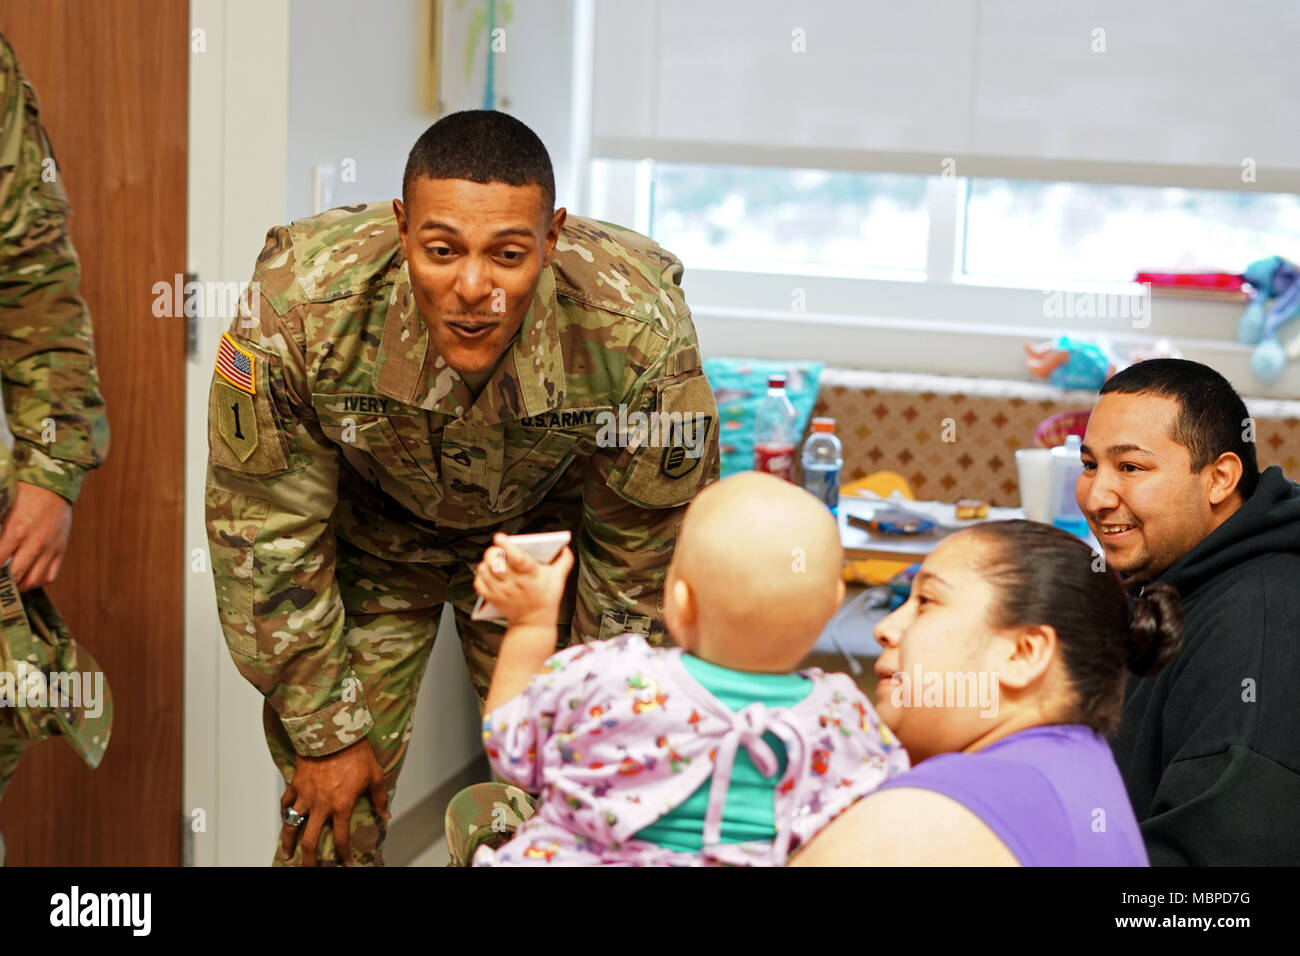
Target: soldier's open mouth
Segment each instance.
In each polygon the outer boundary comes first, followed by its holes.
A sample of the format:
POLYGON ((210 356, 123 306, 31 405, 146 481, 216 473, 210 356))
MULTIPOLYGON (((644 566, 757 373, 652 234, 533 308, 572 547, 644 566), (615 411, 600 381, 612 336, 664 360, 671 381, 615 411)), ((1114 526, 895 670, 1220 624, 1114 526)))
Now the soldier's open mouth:
POLYGON ((476 340, 484 338, 496 327, 496 323, 478 324, 448 322, 447 326, 458 336, 467 340, 476 340))

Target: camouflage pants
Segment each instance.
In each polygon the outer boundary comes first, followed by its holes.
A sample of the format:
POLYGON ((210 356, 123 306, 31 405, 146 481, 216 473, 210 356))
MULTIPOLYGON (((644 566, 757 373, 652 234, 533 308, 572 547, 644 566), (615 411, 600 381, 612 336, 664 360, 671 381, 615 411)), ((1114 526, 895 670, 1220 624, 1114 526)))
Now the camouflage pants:
POLYGON ((0 798, 1 800, 30 741, 17 726, 16 716, 11 708, 0 708, 0 798))
MULTIPOLYGON (((491 541, 491 533, 464 539, 456 544, 463 558, 451 564, 404 563, 381 559, 339 539, 336 576, 346 611, 345 635, 351 654, 351 666, 361 684, 374 724, 367 736, 385 774, 390 805, 410 740, 418 691, 433 644, 444 602, 451 603, 469 675, 482 708, 504 631, 500 625, 468 619, 476 599, 473 589, 473 567, 491 541)), ((354 861, 364 865, 383 865, 384 822, 377 818, 367 793, 359 796, 351 818, 351 838, 354 861)), ((264 728, 273 759, 287 783, 292 780, 297 755, 274 710, 267 704, 264 709, 264 728)), ((512 532, 576 528, 574 512, 558 509, 530 514, 526 527, 502 529, 512 532)), ((576 574, 561 605, 558 645, 567 646, 576 592, 576 574)), ((339 865, 330 825, 324 827, 316 854, 321 865, 339 865)), ((301 865, 301 846, 288 858, 277 843, 273 866, 301 865)))
MULTIPOLYGON (((17 726, 16 716, 11 708, 0 708, 0 800, 2 798, 30 741, 17 726)), ((3 837, 0 833, 0 866, 4 866, 6 856, 3 837)))

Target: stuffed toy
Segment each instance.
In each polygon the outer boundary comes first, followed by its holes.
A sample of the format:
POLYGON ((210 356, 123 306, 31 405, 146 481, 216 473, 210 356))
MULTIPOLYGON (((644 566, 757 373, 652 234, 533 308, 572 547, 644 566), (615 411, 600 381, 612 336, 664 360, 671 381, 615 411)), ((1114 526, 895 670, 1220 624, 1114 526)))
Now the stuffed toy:
POLYGON ((1262 382, 1271 383, 1279 377, 1288 359, 1300 359, 1300 326, 1288 330, 1289 344, 1283 345, 1282 329, 1300 316, 1300 269, 1280 257, 1274 256, 1250 264, 1242 278, 1251 288, 1251 299, 1237 326, 1237 339, 1239 343, 1255 346, 1251 361, 1253 371, 1262 382))
POLYGON ((1097 391, 1115 371, 1115 363, 1104 346, 1067 336, 1060 336, 1055 340, 1025 345, 1027 367, 1031 373, 1059 388, 1097 391))

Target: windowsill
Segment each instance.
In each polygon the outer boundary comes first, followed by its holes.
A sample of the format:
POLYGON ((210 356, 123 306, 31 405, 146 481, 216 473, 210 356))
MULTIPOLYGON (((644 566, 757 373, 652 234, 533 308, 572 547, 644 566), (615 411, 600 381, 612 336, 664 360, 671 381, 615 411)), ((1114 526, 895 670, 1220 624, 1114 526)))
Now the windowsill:
POLYGON ((682 282, 689 303, 782 313, 800 319, 816 314, 827 316, 886 316, 904 319, 939 319, 950 323, 1020 327, 1029 338, 1046 338, 1067 331, 1088 335, 1140 333, 1158 337, 1232 341, 1242 308, 1238 303, 1179 297, 1153 296, 1152 310, 1136 322, 1134 310, 1146 289, 1137 283, 1062 282, 1047 286, 1030 284, 1012 285, 967 279, 949 282, 911 279, 862 279, 839 276, 815 276, 786 272, 744 272, 699 268, 687 262, 682 282))
MULTIPOLYGON (((717 306, 690 299, 703 355, 823 361, 830 368, 891 371, 1035 382, 1024 366, 1023 343, 1065 332, 1096 336, 1096 329, 1071 329, 1065 319, 1060 326, 1033 328, 1025 325, 971 320, 946 320, 900 316, 881 317, 717 306)), ((1262 399, 1300 399, 1300 363, 1291 363, 1271 386, 1258 381, 1250 367, 1251 347, 1220 339, 1175 337, 1173 342, 1185 358, 1207 364, 1224 374, 1243 396, 1262 399)), ((1113 349, 1124 361, 1135 346, 1152 346, 1162 335, 1130 329, 1126 332, 1104 332, 1113 349)))

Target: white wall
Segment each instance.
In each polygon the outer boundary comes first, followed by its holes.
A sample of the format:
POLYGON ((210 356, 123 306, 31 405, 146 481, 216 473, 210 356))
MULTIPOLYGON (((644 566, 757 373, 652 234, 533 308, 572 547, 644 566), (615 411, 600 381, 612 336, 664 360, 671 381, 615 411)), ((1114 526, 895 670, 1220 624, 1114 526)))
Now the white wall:
POLYGON ((574 0, 514 0, 514 21, 507 33, 508 84, 509 112, 528 124, 541 138, 551 157, 556 179, 557 204, 581 212, 579 198, 566 193, 572 176, 571 123, 571 67, 573 60, 574 0))
POLYGON ((421 0, 376 0, 362 5, 348 0, 291 0, 290 7, 289 87, 290 101, 286 174, 289 219, 312 215, 312 166, 319 163, 339 166, 346 157, 356 160, 356 183, 337 183, 332 206, 397 198, 407 151, 435 117, 422 109, 420 92, 421 60, 425 39, 421 31, 421 0))
MULTIPOLYGON (((421 85, 425 67, 424 0, 291 0, 290 5, 290 112, 286 171, 289 218, 300 218, 312 214, 312 167, 317 164, 340 166, 345 157, 356 161, 356 182, 336 184, 332 206, 398 198, 407 154, 419 135, 438 118, 425 104, 421 85)), ((564 191, 569 178, 569 93, 573 19, 572 0, 528 0, 514 3, 514 21, 506 25, 502 95, 501 108, 527 123, 544 141, 555 167, 557 190, 564 191)))

